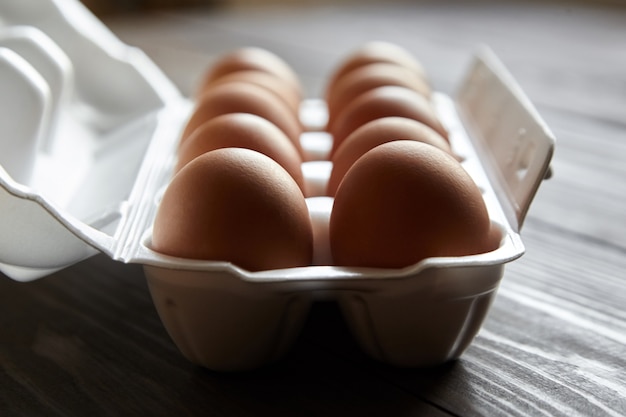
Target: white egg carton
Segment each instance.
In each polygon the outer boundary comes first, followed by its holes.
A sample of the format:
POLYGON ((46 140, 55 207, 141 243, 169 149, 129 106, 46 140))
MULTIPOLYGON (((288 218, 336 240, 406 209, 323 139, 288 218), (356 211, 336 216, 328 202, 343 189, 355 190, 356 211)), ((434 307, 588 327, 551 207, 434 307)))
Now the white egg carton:
MULTIPOLYGON (((482 191, 492 220, 502 228, 503 238, 499 249, 480 255, 428 259, 402 269, 332 267, 328 242, 328 221, 333 199, 321 195, 331 167, 329 161, 306 161, 303 166, 315 239, 314 266, 251 273, 226 262, 189 260, 164 256, 150 250, 150 229, 161 194, 171 178, 179 135, 193 106, 140 50, 123 44, 79 2, 72 0, 7 0, 0 4, 0 226, 0 271, 16 280, 27 281, 42 277, 101 252, 118 262, 143 264, 154 303, 169 334, 188 360, 215 370, 239 370, 255 368, 280 358, 294 342, 313 302, 322 299, 337 301, 357 341, 370 356, 397 366, 431 366, 459 357, 480 329, 502 277, 505 264, 523 255, 524 249, 519 232, 530 204, 548 170, 554 147, 554 137, 504 67, 487 47, 478 51, 454 98, 437 92, 434 99, 440 117, 449 130, 452 147, 482 191)), ((301 137, 311 160, 329 151, 329 136, 314 129, 324 124, 324 102, 309 99, 302 104, 302 121, 312 129, 301 137)))

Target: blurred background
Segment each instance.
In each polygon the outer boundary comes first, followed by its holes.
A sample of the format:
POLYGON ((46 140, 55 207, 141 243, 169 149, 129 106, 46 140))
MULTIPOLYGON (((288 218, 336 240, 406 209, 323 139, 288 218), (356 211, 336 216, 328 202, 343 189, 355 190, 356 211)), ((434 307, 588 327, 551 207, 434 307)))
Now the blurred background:
MULTIPOLYGON (((209 7, 220 8, 274 6, 278 5, 289 6, 316 6, 327 4, 342 5, 353 3, 360 5, 377 3, 381 4, 400 3, 410 4, 421 3, 446 3, 452 5, 456 3, 460 5, 466 2, 459 0, 394 0, 390 1, 380 0, 81 0, 92 12, 101 17, 123 13, 138 13, 159 10, 200 7, 205 8, 209 7)), ((585 4, 626 5, 626 0, 577 0, 573 1, 558 1, 558 3, 585 4)), ((547 3, 541 0, 529 0, 521 3, 547 3)), ((520 1, 500 0, 492 3, 522 2, 520 1)), ((550 0, 548 3, 554 3, 555 1, 550 0)))
MULTIPOLYGON (((338 1, 328 0, 83 0, 83 3, 95 13, 100 16, 105 16, 123 13, 137 13, 161 10, 200 7, 198 8, 205 8, 209 7, 218 8, 249 7, 276 6, 310 6, 328 4, 334 3, 338 5, 352 3, 362 4, 375 3, 398 3, 397 1, 387 2, 380 0, 342 0, 338 1)), ((411 3, 406 1, 403 3, 411 3)))
POLYGON ((222 3, 222 0, 83 0, 81 1, 95 14, 101 17, 125 13, 136 13, 149 11, 187 7, 204 7, 213 6, 218 3, 222 3))
POLYGON ((415 0, 411 1, 353 0, 332 1, 328 0, 81 0, 90 8, 126 43, 140 47, 159 65, 185 94, 190 94, 202 73, 218 55, 239 46, 254 45, 269 49, 285 59, 301 78, 309 96, 319 96, 324 86, 325 78, 345 53, 363 41, 377 38, 400 44, 422 60, 436 89, 449 93, 454 91, 472 53, 479 44, 488 44, 509 67, 535 103, 588 111, 604 117, 621 118, 624 98, 615 92, 624 88, 614 82, 623 79, 623 58, 614 53, 624 44, 623 29, 626 25, 626 0, 517 1, 513 0, 415 0), (570 48, 578 53, 564 53, 564 48, 570 48), (564 75, 564 68, 577 69, 564 75))

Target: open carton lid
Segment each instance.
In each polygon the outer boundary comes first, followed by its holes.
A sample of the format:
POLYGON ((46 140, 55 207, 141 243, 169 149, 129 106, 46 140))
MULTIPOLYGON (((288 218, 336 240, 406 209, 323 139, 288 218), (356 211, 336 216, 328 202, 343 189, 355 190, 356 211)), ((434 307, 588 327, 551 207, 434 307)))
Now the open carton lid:
POLYGON ((153 178, 151 172, 155 154, 168 154, 167 140, 172 147, 191 105, 142 51, 122 43, 78 1, 41 0, 11 0, 0 3, 0 85, 3 91, 0 101, 0 124, 3 128, 0 143, 0 270, 16 280, 29 280, 43 276, 100 252, 121 260, 125 259, 123 243, 132 232, 131 219, 136 219, 142 192, 153 178))
MULTIPOLYGON (((141 50, 123 44, 79 2, 54 0, 10 0, 0 4, 0 85, 4 92, 0 100, 0 125, 4 129, 0 141, 0 270, 15 280, 26 281, 39 278, 101 252, 118 261, 163 265, 168 259, 153 256, 142 244, 145 233, 151 226, 159 193, 170 178, 179 134, 191 110, 191 104, 141 50)), ((483 190, 490 214, 507 232, 506 241, 496 254, 480 258, 479 262, 506 262, 521 256, 524 250, 518 233, 539 185, 548 172, 554 146, 553 136, 515 82, 498 60, 487 48, 482 48, 476 56, 454 99, 436 93, 435 101, 444 123, 452 134, 471 139, 455 141, 456 151, 466 157, 464 165, 483 190)), ((295 275, 308 275, 301 268, 295 275)), ((317 270, 312 274, 317 278, 322 271, 317 270)))

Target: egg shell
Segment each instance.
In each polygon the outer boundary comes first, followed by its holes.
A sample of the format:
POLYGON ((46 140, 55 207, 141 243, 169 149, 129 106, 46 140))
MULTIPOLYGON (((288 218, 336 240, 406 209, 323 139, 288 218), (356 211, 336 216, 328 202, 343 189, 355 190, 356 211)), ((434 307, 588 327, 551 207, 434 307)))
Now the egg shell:
POLYGON ((327 83, 325 98, 329 97, 327 92, 331 92, 338 81, 347 74, 356 69, 365 65, 376 63, 389 63, 410 69, 426 80, 427 77, 425 69, 416 57, 404 47, 396 43, 379 40, 367 42, 359 46, 346 56, 332 72, 327 83))
POLYGON ((181 146, 178 153, 178 159, 175 172, 177 172, 193 159, 207 152, 217 149, 231 147, 239 147, 254 150, 268 156, 280 164, 294 179, 300 188, 304 188, 304 181, 301 167, 302 159, 298 151, 286 135, 275 125, 262 117, 247 113, 229 113, 211 119, 198 127, 181 146))
POLYGON ((231 82, 215 86, 205 93, 199 98, 181 136, 181 145, 194 130, 206 121, 217 116, 230 113, 251 113, 267 119, 281 129, 289 138, 301 154, 300 134, 302 133, 302 127, 296 115, 292 113, 286 104, 265 88, 253 84, 242 82, 231 82))
POLYGON ((196 158, 175 175, 165 191, 159 206, 154 222, 152 240, 152 249, 160 253, 176 257, 230 262, 249 271, 269 270, 311 265, 313 253, 313 233, 308 210, 303 194, 293 178, 274 160, 256 151, 240 148, 223 148, 206 153, 196 158))
POLYGON ((491 226, 489 215, 480 190, 470 176, 455 159, 445 152, 431 145, 415 141, 405 141, 400 140, 382 144, 364 154, 347 172, 336 193, 329 224, 329 233, 332 256, 336 265, 359 267, 400 268, 408 266, 430 257, 452 257, 485 253, 497 248, 500 240, 499 232, 491 226))
POLYGON ((260 71, 272 74, 285 81, 297 95, 302 96, 302 87, 298 76, 288 63, 282 58, 276 54, 264 48, 251 46, 246 46, 230 51, 219 56, 206 73, 200 85, 210 84, 211 82, 228 74, 239 71, 252 70, 260 71))
POLYGON ((331 152, 331 157, 346 137, 359 127, 368 122, 378 118, 395 116, 413 119, 428 125, 448 141, 448 132, 442 124, 430 102, 422 95, 406 88, 395 86, 376 87, 360 95, 338 114, 335 123, 329 127, 329 131, 333 136, 333 148, 331 152))
POLYGON ((449 154, 452 154, 450 144, 440 135, 431 128, 424 124, 415 120, 401 117, 384 117, 369 122, 359 127, 346 138, 334 154, 332 160, 332 170, 328 181, 326 195, 334 196, 339 184, 348 170, 363 154, 379 145, 395 140, 414 140, 435 146, 449 154))
POLYGON ((289 83, 274 74, 258 70, 242 70, 226 74, 214 80, 209 80, 199 88, 197 96, 200 96, 211 88, 220 84, 238 81, 251 83, 265 88, 273 93, 287 104, 296 115, 297 115, 302 97, 293 88, 289 83))
POLYGON ((364 65, 355 69, 340 79, 329 92, 326 99, 328 107, 329 119, 328 125, 332 125, 333 120, 338 112, 361 94, 376 87, 389 86, 398 86, 410 89, 430 98, 431 94, 431 88, 427 81, 419 74, 405 67, 393 64, 385 63, 375 63, 364 65))

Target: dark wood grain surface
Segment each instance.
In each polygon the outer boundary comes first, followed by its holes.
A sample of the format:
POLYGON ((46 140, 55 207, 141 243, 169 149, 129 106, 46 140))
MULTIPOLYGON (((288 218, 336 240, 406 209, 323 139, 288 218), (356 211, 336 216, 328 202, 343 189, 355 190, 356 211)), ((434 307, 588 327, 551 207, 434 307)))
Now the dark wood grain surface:
POLYGON ((519 82, 557 137, 557 150, 553 161, 554 177, 541 186, 522 231, 527 254, 508 265, 497 297, 481 332, 460 360, 434 369, 420 370, 397 369, 374 362, 357 349, 334 303, 316 304, 295 347, 277 364, 249 373, 221 374, 196 367, 185 360, 168 337, 151 302, 141 266, 116 263, 100 255, 27 285, 0 276, 0 416, 86 416, 159 415, 262 416, 267 415, 328 416, 333 415, 432 416, 624 416, 626 407, 626 7, 588 2, 552 3, 540 2, 454 3, 451 2, 369 3, 338 6, 219 8, 170 11, 105 18, 105 22, 124 42, 141 47, 185 93, 191 94, 202 73, 217 55, 238 46, 253 44, 270 49, 286 59, 300 75, 310 97, 319 96, 330 70, 349 49, 366 40, 385 39, 409 48, 423 62, 436 89, 452 94, 477 44, 489 44, 519 82))

